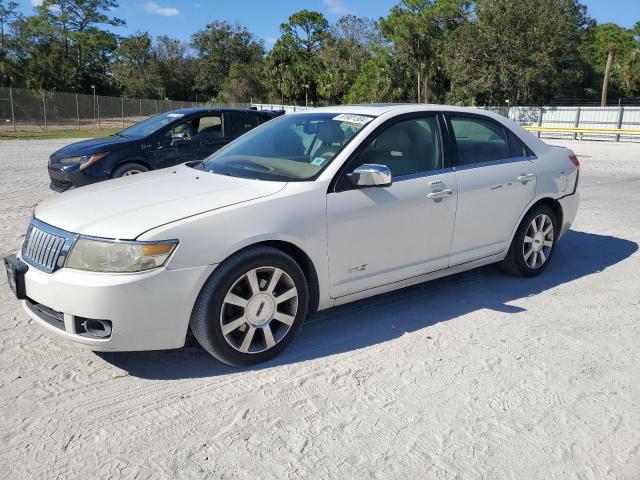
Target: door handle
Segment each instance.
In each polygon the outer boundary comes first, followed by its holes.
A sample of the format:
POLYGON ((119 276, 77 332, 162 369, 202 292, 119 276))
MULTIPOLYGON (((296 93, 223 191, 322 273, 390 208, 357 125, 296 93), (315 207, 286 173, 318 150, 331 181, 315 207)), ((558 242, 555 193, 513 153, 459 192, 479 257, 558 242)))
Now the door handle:
POLYGON ((536 175, 531 173, 529 174, 523 174, 517 177, 516 180, 521 183, 526 184, 527 182, 532 180, 535 179, 536 175))
POLYGON ((444 189, 427 194, 427 198, 437 200, 451 196, 454 192, 450 189, 444 189))

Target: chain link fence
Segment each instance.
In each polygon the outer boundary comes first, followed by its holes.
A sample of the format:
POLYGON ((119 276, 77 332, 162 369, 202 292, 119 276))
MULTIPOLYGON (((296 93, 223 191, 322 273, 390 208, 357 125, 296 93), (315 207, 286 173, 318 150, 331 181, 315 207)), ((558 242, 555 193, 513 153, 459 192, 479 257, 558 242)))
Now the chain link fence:
MULTIPOLYGON (((126 127, 150 116, 176 109, 194 107, 213 106, 208 104, 186 101, 144 99, 30 90, 24 89, 0 87, 0 133, 9 132, 31 132, 56 130, 117 129, 126 127)), ((246 105, 226 105, 237 107, 246 107, 246 105)))
MULTIPOLYGON (((248 108, 248 104, 215 105, 186 101, 143 99, 42 91, 0 87, 0 133, 59 130, 115 129, 124 128, 151 116, 172 110, 191 107, 218 106, 237 108, 248 108)), ((528 106, 480 107, 493 111, 509 118, 524 126, 640 130, 640 106, 620 106, 608 107, 586 106, 528 106)), ((545 138, 567 138, 591 140, 640 141, 640 135, 589 133, 537 132, 538 136, 545 138)), ((284 110, 288 113, 309 109, 301 106, 253 103, 253 107, 259 110, 284 110)))

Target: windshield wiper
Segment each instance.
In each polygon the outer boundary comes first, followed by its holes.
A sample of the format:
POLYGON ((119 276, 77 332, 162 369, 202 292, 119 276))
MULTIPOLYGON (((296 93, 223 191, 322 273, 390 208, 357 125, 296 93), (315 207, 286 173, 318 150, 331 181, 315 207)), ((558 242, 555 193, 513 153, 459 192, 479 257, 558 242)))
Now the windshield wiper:
POLYGON ((190 167, 191 168, 202 170, 204 170, 204 165, 205 161, 203 160, 196 160, 194 161, 186 162, 186 166, 190 167))

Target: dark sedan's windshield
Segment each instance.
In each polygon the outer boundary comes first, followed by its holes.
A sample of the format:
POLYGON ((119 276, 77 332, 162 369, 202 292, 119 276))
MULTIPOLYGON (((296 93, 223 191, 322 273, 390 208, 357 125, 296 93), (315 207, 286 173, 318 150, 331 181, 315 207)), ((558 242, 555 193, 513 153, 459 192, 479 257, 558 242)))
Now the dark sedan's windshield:
POLYGON ((277 118, 247 133, 226 147, 215 153, 205 161, 203 169, 217 173, 247 178, 286 181, 299 181, 311 179, 327 166, 360 130, 375 117, 361 115, 328 113, 305 113, 277 118))
POLYGON ((135 124, 130 127, 119 132, 119 135, 134 137, 144 137, 153 133, 164 126, 184 116, 184 114, 176 112, 169 112, 154 116, 135 124))

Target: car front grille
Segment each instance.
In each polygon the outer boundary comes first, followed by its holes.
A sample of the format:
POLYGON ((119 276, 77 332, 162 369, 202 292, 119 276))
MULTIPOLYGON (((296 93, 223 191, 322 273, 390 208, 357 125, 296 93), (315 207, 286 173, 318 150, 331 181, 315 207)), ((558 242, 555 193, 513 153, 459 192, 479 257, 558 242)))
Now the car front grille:
POLYGON ((75 235, 53 227, 34 219, 27 231, 22 250, 22 259, 36 268, 49 273, 62 266, 69 250, 75 239, 75 235))
POLYGON ((68 180, 67 180, 63 173, 59 169, 48 167, 48 171, 51 183, 53 186, 64 189, 69 187, 73 184, 68 180))

